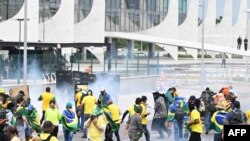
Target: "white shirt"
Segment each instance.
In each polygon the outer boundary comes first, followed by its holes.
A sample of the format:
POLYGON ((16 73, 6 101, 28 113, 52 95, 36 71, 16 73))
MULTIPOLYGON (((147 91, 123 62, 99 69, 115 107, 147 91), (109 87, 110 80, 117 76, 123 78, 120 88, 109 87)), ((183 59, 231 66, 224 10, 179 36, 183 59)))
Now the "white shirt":
POLYGON ((16 136, 15 136, 10 140, 13 141, 22 141, 16 136))

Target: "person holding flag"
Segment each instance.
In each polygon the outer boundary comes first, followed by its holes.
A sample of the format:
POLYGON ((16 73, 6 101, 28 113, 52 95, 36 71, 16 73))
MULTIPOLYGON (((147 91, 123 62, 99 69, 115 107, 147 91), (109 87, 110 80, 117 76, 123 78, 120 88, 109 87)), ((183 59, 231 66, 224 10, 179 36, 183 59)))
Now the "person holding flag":
POLYGON ((77 118, 76 114, 72 109, 73 104, 71 102, 67 102, 66 107, 66 108, 63 112, 61 119, 61 122, 63 126, 64 140, 65 141, 71 141, 73 140, 73 136, 77 131, 78 127, 77 118))

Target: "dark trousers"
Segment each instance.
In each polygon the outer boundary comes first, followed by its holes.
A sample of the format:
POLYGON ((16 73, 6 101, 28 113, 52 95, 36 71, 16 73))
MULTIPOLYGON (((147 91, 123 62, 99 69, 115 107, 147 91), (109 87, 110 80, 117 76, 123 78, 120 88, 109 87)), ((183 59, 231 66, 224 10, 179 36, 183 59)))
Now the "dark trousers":
MULTIPOLYGON (((84 114, 84 122, 86 122, 90 117, 90 115, 88 114, 84 114)), ((83 136, 87 136, 87 128, 83 128, 83 136)))
POLYGON ((190 141, 201 141, 201 136, 200 135, 202 134, 195 132, 191 132, 191 134, 189 140, 190 141))
POLYGON ((112 133, 114 133, 115 134, 117 141, 121 141, 120 140, 119 132, 120 124, 117 124, 118 130, 112 133))
POLYGON ((240 50, 241 46, 241 44, 238 44, 237 46, 237 50, 240 50))
POLYGON ((150 141, 150 134, 147 128, 147 125, 142 125, 143 128, 145 132, 144 134, 146 139, 146 141, 150 141))
POLYGON ((56 137, 57 137, 58 133, 58 126, 55 125, 53 129, 52 135, 56 137))
POLYGON ((245 50, 246 51, 247 51, 248 45, 249 44, 244 44, 245 50))
POLYGON ((42 117, 40 121, 41 126, 45 117, 45 111, 42 112, 42 117))
POLYGON ((214 141, 223 141, 222 138, 222 133, 215 133, 214 136, 214 141))
POLYGON ((166 120, 166 118, 156 118, 158 119, 154 119, 156 120, 155 125, 156 123, 157 130, 161 137, 164 137, 163 131, 167 132, 168 134, 169 132, 169 131, 165 124, 166 120))

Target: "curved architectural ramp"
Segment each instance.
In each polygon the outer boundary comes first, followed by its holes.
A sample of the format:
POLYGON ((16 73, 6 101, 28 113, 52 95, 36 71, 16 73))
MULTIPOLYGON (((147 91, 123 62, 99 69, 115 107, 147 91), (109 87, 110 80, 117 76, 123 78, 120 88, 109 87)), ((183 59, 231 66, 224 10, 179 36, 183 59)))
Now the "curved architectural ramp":
POLYGON ((44 42, 73 42, 74 32, 74 1, 70 0, 61 0, 61 4, 56 14, 48 20, 44 22, 40 23, 39 32, 40 34, 38 39, 44 42))
MULTIPOLYGON (((152 36, 148 35, 144 35, 135 33, 124 33, 110 32, 106 32, 105 35, 105 37, 116 38, 122 38, 124 39, 137 41, 148 42, 157 44, 161 44, 173 46, 177 46, 175 47, 181 46, 185 48, 196 49, 201 49, 201 43, 196 42, 192 42, 188 41, 180 40, 165 38, 152 36)), ((205 44, 204 46, 204 50, 208 51, 217 52, 223 52, 229 54, 235 54, 250 57, 250 51, 246 51, 248 52, 242 50, 238 51, 236 48, 232 48, 227 46, 223 46, 211 44, 205 44)))
POLYGON ((179 39, 184 40, 193 41, 197 42, 198 38, 198 28, 197 24, 198 10, 198 0, 188 0, 188 7, 187 16, 185 20, 179 27, 179 39))
MULTIPOLYGON (((198 28, 197 24, 198 10, 198 0, 188 0, 188 7, 187 16, 185 20, 179 27, 179 39, 181 40, 185 40, 195 42, 197 42, 198 38, 198 28)), ((190 54, 195 60, 197 59, 198 51, 199 50, 193 49, 184 48, 188 54, 190 54)))
POLYGON ((215 41, 218 37, 219 39, 216 43, 217 45, 221 45, 232 46, 232 32, 233 34, 232 29, 232 8, 233 0, 225 0, 225 4, 223 17, 221 22, 218 25, 217 23, 216 30, 216 37, 215 35, 214 39, 215 41))
POLYGON ((166 17, 162 23, 156 26, 149 29, 137 32, 137 35, 139 33, 146 35, 150 35, 167 38, 178 38, 178 1, 180 0, 169 0, 169 7, 168 12, 166 17))
POLYGON ((232 44, 234 48, 237 48, 237 39, 240 35, 243 40, 246 35, 246 30, 247 24, 246 26, 247 20, 246 22, 247 18, 247 10, 246 12, 247 6, 247 0, 240 0, 240 4, 239 13, 237 20, 237 21, 233 26, 233 30, 232 39, 233 43, 232 44))
MULTIPOLYGON (((16 15, 9 19, 0 23, 0 39, 4 41, 19 41, 19 21, 16 20, 19 19, 23 19, 24 15, 24 6, 22 6, 22 7, 16 15)), ((27 13, 29 21, 27 23, 28 28, 26 29, 28 30, 27 41, 32 42, 37 42, 38 40, 38 26, 39 20, 38 22, 39 16, 39 11, 38 9, 39 5, 39 1, 37 0, 28 0, 27 3, 27 9, 28 9, 27 13)), ((21 34, 22 42, 23 40, 23 27, 24 23, 22 20, 21 27, 22 32, 21 34)))
POLYGON ((104 48, 100 47, 101 48, 91 47, 87 47, 86 49, 89 51, 97 58, 101 65, 104 65, 104 48))
POLYGON ((99 42, 104 42, 104 38, 105 24, 105 1, 103 0, 93 0, 93 5, 90 12, 86 18, 80 22, 76 24, 75 23, 75 27, 74 32, 75 32, 74 37, 74 41, 77 42, 88 42, 92 43, 99 42), (86 36, 87 35, 89 36, 86 36))
MULTIPOLYGON (((216 0, 208 0, 207 11, 205 17, 204 23, 205 29, 204 31, 205 35, 205 41, 212 44, 215 43, 213 36, 216 34, 216 25, 215 21, 216 17, 216 0)), ((200 24, 199 29, 199 41, 201 41, 202 31, 202 27, 200 24)))
POLYGON ((176 61, 178 61, 178 48, 175 46, 166 45, 162 44, 156 44, 159 46, 170 54, 172 58, 176 61))

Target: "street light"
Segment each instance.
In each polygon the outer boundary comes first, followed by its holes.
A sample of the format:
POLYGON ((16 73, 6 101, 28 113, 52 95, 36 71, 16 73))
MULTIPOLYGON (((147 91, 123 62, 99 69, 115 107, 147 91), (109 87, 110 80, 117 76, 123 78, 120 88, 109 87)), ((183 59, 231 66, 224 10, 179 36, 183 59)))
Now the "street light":
POLYGON ((201 78, 200 76, 201 80, 201 91, 205 90, 204 89, 204 29, 205 15, 205 0, 202 0, 202 34, 201 49, 201 78))
MULTIPOLYGON (((249 35, 248 28, 249 26, 248 23, 249 25, 248 20, 248 13, 250 13, 250 9, 246 9, 246 15, 247 13, 246 18, 246 38, 249 39, 248 37, 249 37, 248 33, 249 35)), ((247 82, 248 80, 248 61, 249 57, 246 57, 246 77, 245 78, 247 82)))
POLYGON ((18 53, 18 63, 17 61, 18 65, 17 68, 18 66, 17 72, 18 70, 18 81, 17 82, 19 86, 20 82, 20 54, 21 40, 21 22, 25 20, 21 18, 17 19, 18 22, 19 20, 19 40, 18 53))

